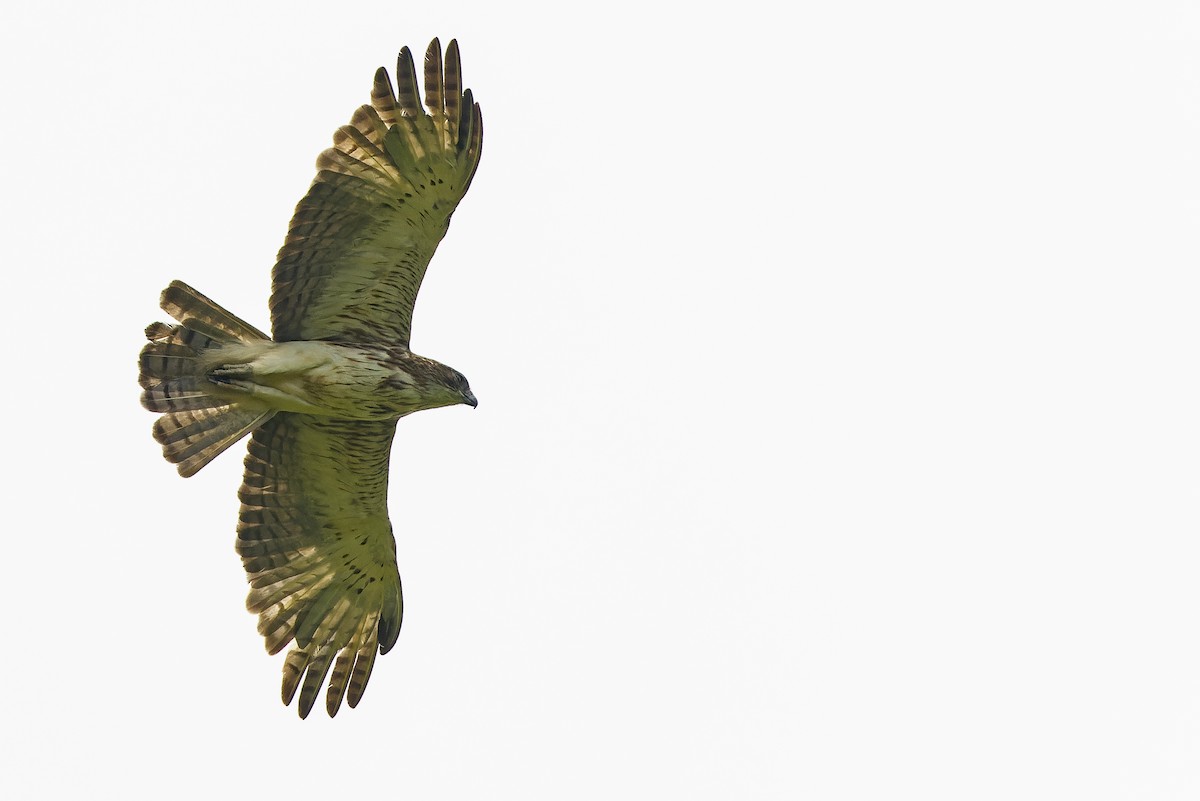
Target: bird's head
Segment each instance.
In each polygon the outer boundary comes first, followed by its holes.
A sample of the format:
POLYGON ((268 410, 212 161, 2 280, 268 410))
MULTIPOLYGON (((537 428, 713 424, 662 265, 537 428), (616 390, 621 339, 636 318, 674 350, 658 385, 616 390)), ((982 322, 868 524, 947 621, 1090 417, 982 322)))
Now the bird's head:
POLYGON ((409 353, 406 357, 394 365, 397 369, 393 376, 393 386, 402 387, 416 395, 416 406, 424 409, 463 404, 476 407, 477 401, 464 375, 453 368, 435 361, 409 353))
POLYGON ((478 403, 465 376, 453 368, 445 367, 446 374, 443 379, 442 384, 452 399, 449 405, 460 403, 468 405, 473 408, 477 407, 478 403))
POLYGON ((379 388, 394 400, 392 404, 403 415, 419 410, 462 404, 477 407, 477 401, 465 377, 461 373, 446 365, 411 353, 405 349, 393 353, 388 363, 390 374, 379 388))

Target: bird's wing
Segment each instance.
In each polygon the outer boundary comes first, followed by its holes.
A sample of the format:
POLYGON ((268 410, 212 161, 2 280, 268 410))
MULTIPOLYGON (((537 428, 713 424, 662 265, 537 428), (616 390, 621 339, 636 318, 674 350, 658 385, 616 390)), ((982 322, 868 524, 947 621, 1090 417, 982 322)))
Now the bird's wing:
POLYGON ((275 340, 318 340, 409 345, 412 310, 425 270, 474 174, 481 153, 482 127, 480 111, 469 89, 463 92, 458 44, 451 40, 443 60, 439 40, 432 40, 424 59, 425 111, 420 106, 415 68, 407 46, 399 53, 394 89, 384 68, 377 70, 370 106, 364 106, 335 134, 333 146, 318 157, 318 175, 296 210, 273 271, 271 309, 275 340))
POLYGON ((396 642, 404 611, 393 536, 386 506, 389 457, 395 422, 354 421, 281 413, 254 432, 245 463, 237 544, 251 587, 246 606, 260 617, 258 629, 272 655, 292 642, 296 643, 285 659, 282 696, 287 705, 300 687, 299 714, 308 715, 332 666, 325 703, 328 714, 335 715, 345 695, 350 707, 358 705, 377 653, 386 653, 396 642))

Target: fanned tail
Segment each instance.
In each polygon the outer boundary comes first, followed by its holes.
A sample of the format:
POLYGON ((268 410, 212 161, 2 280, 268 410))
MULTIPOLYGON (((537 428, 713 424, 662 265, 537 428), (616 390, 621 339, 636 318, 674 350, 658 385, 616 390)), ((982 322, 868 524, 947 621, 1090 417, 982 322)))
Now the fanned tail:
POLYGON ((205 374, 213 363, 212 352, 226 345, 270 341, 265 334, 241 320, 186 284, 175 280, 162 294, 161 305, 179 324, 152 323, 144 332, 149 342, 141 351, 139 384, 143 387, 142 402, 147 410, 163 413, 153 427, 153 436, 163 447, 164 456, 184 477, 193 475, 218 455, 272 417, 276 411, 243 400, 233 401, 215 394, 216 386, 205 374))

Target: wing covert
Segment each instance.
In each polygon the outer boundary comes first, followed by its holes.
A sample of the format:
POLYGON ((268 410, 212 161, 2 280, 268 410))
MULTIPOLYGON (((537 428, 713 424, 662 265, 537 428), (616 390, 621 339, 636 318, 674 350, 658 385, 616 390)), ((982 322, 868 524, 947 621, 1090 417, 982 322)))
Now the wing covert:
POLYGON ((399 54, 394 89, 383 67, 376 74, 369 105, 363 107, 334 135, 334 146, 319 155, 317 177, 295 211, 273 272, 271 306, 274 340, 321 340, 409 345, 412 310, 426 268, 446 230, 451 215, 470 185, 481 153, 482 129, 480 110, 469 89, 463 92, 458 44, 451 40, 443 63, 440 41, 433 39, 424 58, 425 110, 420 108, 415 67, 407 46, 399 54))
POLYGON ((258 629, 272 655, 294 643, 284 662, 283 701, 287 705, 300 688, 299 714, 307 717, 328 674, 326 710, 333 717, 345 696, 350 708, 358 705, 378 653, 386 653, 396 642, 404 609, 394 541, 386 504, 390 448, 396 423, 345 420, 281 413, 253 433, 245 463, 237 546, 251 586, 246 607, 260 616, 258 629))

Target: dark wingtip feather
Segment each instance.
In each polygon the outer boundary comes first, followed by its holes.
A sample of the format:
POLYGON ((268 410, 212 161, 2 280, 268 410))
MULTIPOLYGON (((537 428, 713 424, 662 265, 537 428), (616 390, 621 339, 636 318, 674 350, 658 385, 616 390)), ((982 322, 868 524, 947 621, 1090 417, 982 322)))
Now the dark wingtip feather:
POLYGON ((351 709, 356 708, 362 697, 372 672, 374 663, 378 649, 377 639, 373 631, 366 641, 358 651, 349 681, 346 702, 351 709))
POLYGON ((353 648, 346 648, 337 657, 330 678, 326 695, 326 711, 330 718, 335 717, 339 710, 347 688, 355 655, 353 648))
POLYGON ((465 195, 470 186, 478 167, 481 156, 483 129, 481 109, 479 103, 474 103, 472 109, 473 113, 471 127, 471 138, 465 148, 468 155, 469 171, 463 183, 462 193, 465 195))
POLYGON ((435 36, 427 49, 424 60, 424 71, 425 105, 430 115, 436 121, 445 114, 445 90, 443 78, 443 71, 442 52, 439 41, 435 36))
POLYGON ((458 118, 455 148, 461 154, 467 150, 472 139, 477 108, 478 108, 473 99, 473 92, 468 87, 463 94, 461 106, 458 110, 458 118))
MULTIPOLYGON (((446 117, 446 138, 443 146, 456 149, 460 136, 459 132, 464 101, 462 83, 461 60, 456 40, 452 40, 446 50, 443 75, 445 113, 446 117)), ((471 101, 465 100, 468 108, 471 101)))
POLYGON ((440 62, 442 50, 439 37, 434 37, 428 45, 425 56, 426 63, 428 64, 431 58, 437 59, 440 66, 440 62))
POLYGON ((397 642, 403 618, 403 601, 401 588, 397 586, 397 593, 385 599, 378 626, 378 634, 380 654, 387 654, 397 642))
POLYGON ((397 120, 396 98, 395 92, 386 68, 380 67, 375 74, 371 94, 371 103, 385 125, 392 126, 397 120))
POLYGON ((301 650, 297 649, 289 652, 284 661, 283 670, 283 678, 281 692, 281 698, 285 706, 291 703, 295 695, 307 661, 307 655, 301 650))
POLYGON ((411 117, 420 115, 421 111, 416 80, 415 64, 410 49, 406 46, 400 50, 397 58, 396 77, 396 94, 397 104, 403 115, 411 117))

